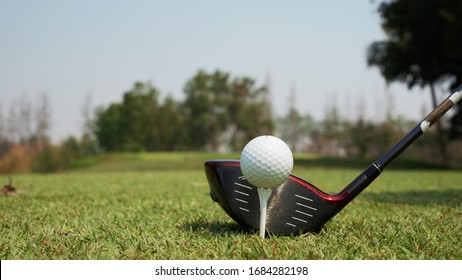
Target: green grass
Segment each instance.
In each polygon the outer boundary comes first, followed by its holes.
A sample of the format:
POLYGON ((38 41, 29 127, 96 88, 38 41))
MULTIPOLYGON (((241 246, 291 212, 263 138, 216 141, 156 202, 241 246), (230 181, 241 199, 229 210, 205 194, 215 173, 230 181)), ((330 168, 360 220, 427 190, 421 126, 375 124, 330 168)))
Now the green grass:
POLYGON ((172 153, 160 152, 158 153, 117 153, 100 156, 88 159, 86 158, 73 163, 72 165, 76 171, 93 172, 124 172, 128 171, 177 170, 201 170, 205 161, 209 159, 239 159, 239 154, 235 153, 225 154, 194 152, 172 153))
MULTIPOLYGON (((357 198, 329 222, 320 233, 293 237, 271 236, 263 241, 257 234, 243 231, 209 198, 208 186, 201 166, 205 158, 220 158, 224 156, 200 154, 134 154, 113 156, 95 165, 71 172, 49 175, 24 174, 13 176, 13 181, 19 192, 16 196, 0 196, 0 259, 7 259, 462 259, 462 172, 453 170, 388 170, 357 198)), ((295 173, 328 192, 337 192, 361 170, 354 169, 296 166, 295 173)))

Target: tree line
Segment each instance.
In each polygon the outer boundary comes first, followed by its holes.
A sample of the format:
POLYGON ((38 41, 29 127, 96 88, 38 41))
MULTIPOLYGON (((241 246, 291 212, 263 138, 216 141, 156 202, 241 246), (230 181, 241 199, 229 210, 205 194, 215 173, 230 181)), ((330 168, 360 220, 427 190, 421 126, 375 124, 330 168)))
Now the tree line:
POLYGON ((94 122, 94 135, 101 148, 106 151, 132 151, 217 150, 225 146, 232 150, 240 149, 246 143, 257 135, 274 133, 274 125, 270 102, 268 96, 268 87, 261 85, 257 85, 254 79, 247 77, 233 77, 229 74, 218 70, 210 73, 200 70, 195 76, 185 83, 184 90, 185 97, 183 101, 176 101, 169 95, 163 100, 159 100, 159 90, 150 83, 135 82, 134 88, 123 94, 122 101, 97 109, 94 122))
MULTIPOLYGON (((87 99, 82 109, 83 129, 81 137, 70 136, 58 144, 52 144, 49 137, 52 110, 46 94, 41 95, 35 102, 31 102, 24 96, 12 103, 8 111, 0 110, 0 172, 23 171, 49 172, 63 170, 70 167, 76 160, 107 152, 172 151, 240 151, 248 141, 259 135, 268 134, 277 135, 287 142, 294 152, 312 153, 332 157, 349 157, 365 159, 375 157, 383 153, 415 125, 415 120, 408 120, 392 115, 392 108, 383 122, 374 122, 361 115, 355 120, 349 120, 342 115, 336 106, 331 106, 321 120, 317 120, 311 115, 298 112, 295 105, 294 96, 290 97, 290 108, 284 116, 278 117, 273 115, 268 85, 259 85, 253 78, 235 76, 219 70, 208 72, 200 70, 184 85, 184 99, 179 101, 170 96, 161 99, 162 93, 150 82, 135 82, 133 88, 122 94, 121 100, 108 105, 91 108, 87 99)), ((417 143, 408 155, 420 159, 434 161, 440 157, 435 147, 437 133, 433 132, 417 143)), ((450 126, 446 126, 446 135, 450 135, 450 126)))
POLYGON ((88 114, 90 108, 86 107, 84 111, 85 123, 81 137, 70 136, 58 144, 53 144, 50 138, 50 132, 52 125, 52 108, 47 93, 42 93, 34 100, 30 100, 26 94, 22 94, 18 99, 14 100, 6 110, 0 102, 0 173, 31 172, 50 172, 64 170, 71 166, 72 162, 77 159, 95 155, 97 152, 97 146, 91 131, 91 121, 88 114))

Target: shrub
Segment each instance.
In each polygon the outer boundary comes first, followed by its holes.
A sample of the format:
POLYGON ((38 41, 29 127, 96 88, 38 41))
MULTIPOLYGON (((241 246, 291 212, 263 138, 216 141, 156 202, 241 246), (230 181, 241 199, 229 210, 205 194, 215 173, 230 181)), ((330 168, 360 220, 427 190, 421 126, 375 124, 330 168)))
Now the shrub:
POLYGON ((0 160, 0 173, 20 173, 29 172, 34 155, 33 151, 29 147, 19 144, 15 144, 17 145, 12 145, 8 152, 0 160))

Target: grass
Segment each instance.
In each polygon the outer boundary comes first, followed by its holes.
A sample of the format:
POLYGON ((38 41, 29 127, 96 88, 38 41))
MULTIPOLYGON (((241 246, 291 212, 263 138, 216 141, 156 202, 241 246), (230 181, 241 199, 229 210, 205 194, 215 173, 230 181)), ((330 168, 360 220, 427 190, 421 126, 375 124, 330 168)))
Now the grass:
POLYGON ((80 160, 72 164, 75 169, 87 172, 115 172, 138 171, 150 171, 155 170, 159 171, 168 170, 202 170, 204 162, 209 159, 239 159, 239 154, 235 153, 225 154, 210 153, 190 152, 175 153, 161 152, 156 153, 116 153, 98 156, 93 158, 80 160))
MULTIPOLYGON (((462 259, 462 172, 455 170, 388 170, 357 198, 329 222, 320 233, 293 237, 271 236, 263 241, 257 234, 243 231, 209 198, 208 187, 202 168, 202 160, 224 156, 200 154, 142 154, 114 155, 93 166, 71 172, 49 175, 25 174, 13 176, 13 183, 18 189, 18 195, 0 197, 0 259, 7 259, 462 259)), ((293 172, 329 192, 336 192, 358 174, 360 169, 331 168, 300 165, 293 172)), ((232 154, 223 157, 235 158, 232 154)))

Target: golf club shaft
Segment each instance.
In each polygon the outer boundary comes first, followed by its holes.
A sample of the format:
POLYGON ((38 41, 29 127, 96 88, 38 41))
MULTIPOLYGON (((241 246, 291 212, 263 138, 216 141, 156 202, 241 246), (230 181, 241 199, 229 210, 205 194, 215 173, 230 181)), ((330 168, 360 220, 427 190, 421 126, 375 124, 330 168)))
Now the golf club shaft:
POLYGON ((349 195, 349 201, 355 197, 363 190, 374 180, 378 177, 387 165, 388 165, 399 155, 414 142, 450 109, 462 99, 462 84, 456 91, 439 105, 420 123, 406 135, 395 145, 372 164, 362 173, 345 188, 341 193, 349 195))

